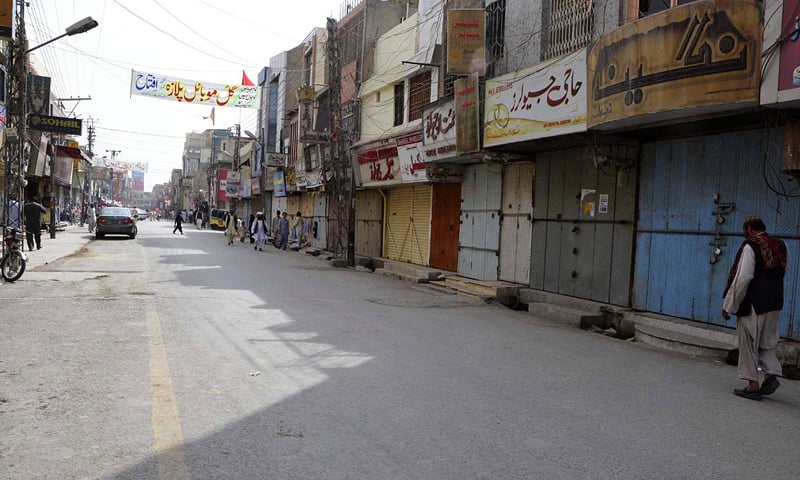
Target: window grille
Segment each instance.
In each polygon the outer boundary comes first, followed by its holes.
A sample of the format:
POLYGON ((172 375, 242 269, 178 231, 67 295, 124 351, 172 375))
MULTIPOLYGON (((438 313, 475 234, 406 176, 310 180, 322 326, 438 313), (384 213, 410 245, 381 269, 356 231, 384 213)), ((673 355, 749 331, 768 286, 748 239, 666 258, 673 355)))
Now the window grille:
POLYGON ((430 103, 431 97, 431 71, 426 71, 411 78, 409 84, 409 121, 422 118, 422 108, 426 105, 430 103))
POLYGON ((299 123, 295 121, 290 124, 289 160, 291 165, 295 165, 298 160, 299 134, 299 123))
POLYGON ((505 22, 506 0, 499 0, 487 5, 486 10, 487 14, 486 29, 486 48, 487 76, 492 77, 501 73, 499 67, 499 62, 503 57, 505 53, 505 22))
POLYGON ((404 108, 405 100, 404 83, 399 83, 394 85, 394 126, 402 125, 404 122, 404 108))
POLYGON ((634 4, 638 3, 637 9, 639 18, 660 12, 674 7, 691 3, 698 0, 637 0, 631 0, 634 4))
POLYGON ((573 52, 587 45, 593 40, 594 30, 594 0, 551 0, 549 27, 549 44, 545 54, 545 60, 573 52))

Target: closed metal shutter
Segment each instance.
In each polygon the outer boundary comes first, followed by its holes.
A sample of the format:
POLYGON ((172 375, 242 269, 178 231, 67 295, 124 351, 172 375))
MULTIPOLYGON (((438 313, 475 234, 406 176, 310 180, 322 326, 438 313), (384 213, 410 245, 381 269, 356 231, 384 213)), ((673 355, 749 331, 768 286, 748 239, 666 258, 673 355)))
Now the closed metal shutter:
POLYGON ((290 218, 296 216, 297 212, 301 210, 301 196, 296 195, 286 197, 287 201, 286 210, 290 218))
POLYGON ((502 183, 502 166, 498 164, 482 164, 464 168, 462 191, 461 220, 459 239, 459 256, 458 275, 465 277, 483 280, 498 280, 498 258, 500 231, 500 218, 502 183))
MULTIPOLYGON (((313 217, 314 213, 314 193, 305 193, 300 196, 300 210, 304 218, 309 218, 313 217)), ((292 213, 296 213, 296 211, 292 213)))
POLYGON ((371 257, 381 257, 382 248, 383 212, 383 198, 379 191, 373 190, 356 191, 356 220, 355 243, 356 254, 371 257))
POLYGON ((397 187, 388 191, 387 198, 387 214, 384 241, 384 253, 388 259, 412 263, 420 265, 427 265, 428 261, 431 209, 431 187, 427 185, 397 187))
POLYGON ((534 164, 530 163, 506 164, 503 176, 503 186, 501 212, 500 274, 499 279, 505 281, 528 285, 530 281, 530 268, 533 202, 534 164))
POLYGON ((274 217, 277 211, 283 212, 287 210, 287 197, 273 197, 271 214, 270 218, 274 217))

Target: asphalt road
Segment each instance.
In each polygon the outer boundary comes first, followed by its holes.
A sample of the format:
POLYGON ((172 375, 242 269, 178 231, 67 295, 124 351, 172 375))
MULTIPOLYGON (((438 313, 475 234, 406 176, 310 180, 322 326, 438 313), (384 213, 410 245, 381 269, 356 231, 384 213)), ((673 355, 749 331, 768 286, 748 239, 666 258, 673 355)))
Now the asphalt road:
POLYGON ((0 287, 0 478, 5 479, 668 479, 796 479, 800 470, 800 384, 786 380, 774 396, 759 403, 732 396, 731 389, 743 385, 729 365, 668 353, 537 319, 530 315, 363 272, 331 269, 323 259, 271 249, 257 253, 247 244, 225 245, 222 233, 185 228, 186 236, 172 235, 168 223, 141 222, 138 239, 115 238, 90 242, 80 253, 25 273, 21 282, 0 287))

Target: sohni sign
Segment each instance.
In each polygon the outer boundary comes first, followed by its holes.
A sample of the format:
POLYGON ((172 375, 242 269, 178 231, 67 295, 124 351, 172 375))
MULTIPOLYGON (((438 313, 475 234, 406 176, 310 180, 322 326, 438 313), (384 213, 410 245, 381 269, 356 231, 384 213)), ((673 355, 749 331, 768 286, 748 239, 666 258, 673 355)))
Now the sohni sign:
POLYGON ((65 134, 82 136, 82 121, 79 119, 51 116, 36 114, 30 114, 27 123, 31 130, 42 131, 65 134))

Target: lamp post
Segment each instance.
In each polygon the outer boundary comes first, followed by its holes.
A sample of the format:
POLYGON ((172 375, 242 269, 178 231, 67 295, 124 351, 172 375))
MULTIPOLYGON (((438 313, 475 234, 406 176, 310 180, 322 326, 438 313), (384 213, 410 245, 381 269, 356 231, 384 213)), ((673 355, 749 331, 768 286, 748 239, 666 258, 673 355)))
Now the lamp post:
MULTIPOLYGON (((55 37, 25 51, 24 54, 26 56, 33 51, 67 36, 71 36, 84 33, 98 26, 98 22, 91 17, 87 17, 67 27, 64 34, 55 37)), ((50 238, 55 240, 56 236, 55 192, 55 170, 56 156, 54 147, 51 159, 50 183, 51 191, 50 214, 50 238)), ((23 97, 22 102, 26 101, 23 97)))

